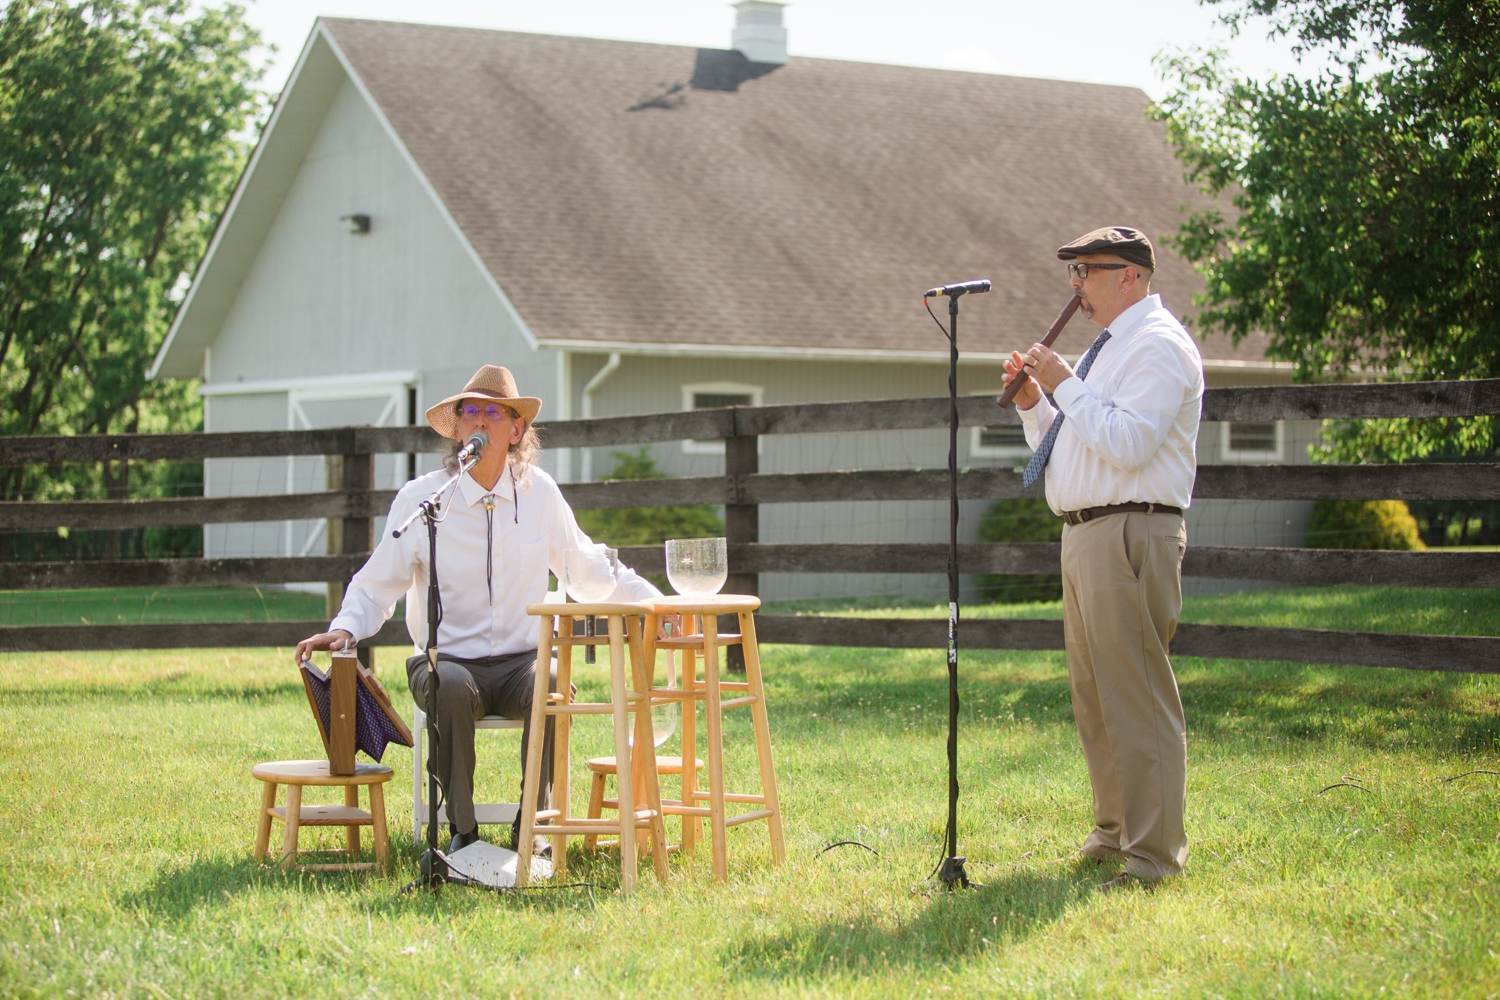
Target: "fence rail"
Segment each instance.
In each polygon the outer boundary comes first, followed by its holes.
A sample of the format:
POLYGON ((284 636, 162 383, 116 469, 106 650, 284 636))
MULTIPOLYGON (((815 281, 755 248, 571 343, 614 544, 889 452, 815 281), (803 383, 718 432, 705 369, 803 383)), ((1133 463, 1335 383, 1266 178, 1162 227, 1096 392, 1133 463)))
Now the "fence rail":
MULTIPOLYGON (((548 448, 596 447, 765 435, 946 428, 949 401, 937 397, 853 402, 706 409, 682 412, 543 423, 536 425, 548 448)), ((433 453, 442 450, 445 440, 427 427, 351 427, 320 430, 167 434, 0 437, 0 464, 91 462, 122 460, 176 460, 313 455, 433 453)), ((1500 415, 1500 379, 1431 382, 1211 388, 1204 393, 1203 421, 1251 421, 1500 415)), ((1013 410, 998 411, 991 396, 981 394, 958 401, 962 426, 996 425, 1017 422, 1013 410)))
MULTIPOLYGON (((1410 552, 1215 546, 1189 546, 1183 565, 1184 577, 1275 581, 1307 586, 1348 584, 1417 587, 1500 587, 1500 558, 1491 552, 1443 551, 1410 552)), ((270 584, 344 581, 364 563, 365 553, 315 556, 206 559, 152 559, 76 562, 0 563, 0 590, 24 590, 270 584)), ((743 573, 858 573, 945 574, 948 546, 934 543, 750 543, 730 546, 730 562, 743 573)), ((960 562, 966 574, 1054 574, 1059 572, 1060 546, 1056 543, 975 543, 960 546, 960 562)), ((665 572, 664 548, 655 545, 621 547, 620 559, 641 573, 665 572)))
MULTIPOLYGON (((1263 661, 1286 661, 1475 673, 1500 673, 1500 638, 1213 625, 1180 624, 1170 646, 1171 655, 1263 661)), ((325 621, 35 626, 0 628, 0 652, 241 647, 293 647, 298 641, 327 627, 325 621)), ((945 619, 887 619, 757 614, 757 633, 761 642, 825 646, 892 648, 939 648, 947 642, 945 619)), ((1063 650, 1063 621, 1050 619, 984 619, 961 621, 958 642, 963 649, 1063 650)), ((362 646, 413 646, 404 622, 392 620, 362 646)))
MULTIPOLYGON (((373 455, 439 452, 444 441, 427 428, 356 428, 244 433, 0 438, 0 464, 342 456, 343 479, 339 489, 292 495, 0 503, 0 530, 99 529, 342 518, 342 553, 298 558, 115 561, 86 563, 0 563, 0 590, 347 581, 371 548, 373 520, 387 511, 395 491, 373 489, 373 455)), ((731 589, 754 592, 759 573, 943 573, 947 546, 923 544, 762 544, 758 538, 758 507, 763 504, 864 500, 940 500, 947 496, 947 473, 938 469, 761 474, 756 443, 760 435, 934 429, 947 427, 948 400, 935 398, 715 409, 550 423, 537 426, 551 448, 601 447, 691 439, 727 441, 724 476, 564 484, 565 496, 576 509, 723 503, 730 540, 731 589)), ((1305 584, 1373 584, 1432 587, 1500 586, 1500 555, 1476 552, 1384 552, 1193 546, 1186 553, 1183 575, 1305 584)), ((1171 648, 1179 655, 1246 657, 1426 669, 1494 672, 1500 668, 1500 639, 1183 624, 1171 648)), ((1203 466, 1193 494, 1199 499, 1500 499, 1500 463, 1431 464, 1378 466, 1203 466)), ((1208 389, 1202 417, 1208 422, 1500 415, 1499 380, 1208 389)), ((0 627, 0 651, 293 644, 323 622, 0 627)), ((834 645, 941 646, 944 621, 764 616, 759 627, 763 641, 834 645)), ((965 573, 1024 574, 1058 572, 1059 545, 996 543, 964 546, 960 558, 965 573)), ((1061 649, 1060 621, 963 621, 959 641, 971 649, 1061 649)), ((1027 491, 1011 469, 973 468, 960 475, 960 497, 981 500, 1043 495, 1040 483, 1027 491)), ((1014 423, 1014 411, 998 412, 990 396, 961 399, 960 420, 966 427, 1014 423)), ((621 557, 645 573, 663 570, 661 546, 625 548, 621 557)), ((368 645, 410 645, 403 623, 391 622, 368 645)))
MULTIPOLYGON (((562 492, 574 510, 706 504, 756 505, 786 503, 896 500, 943 500, 948 494, 948 472, 936 469, 742 475, 562 484, 562 492)), ((41 502, 21 501, 0 502, 0 530, 50 530, 57 527, 109 529, 169 525, 260 522, 337 517, 366 518, 385 514, 396 494, 393 489, 354 492, 332 491, 285 495, 41 502)), ((1321 499, 1478 500, 1500 497, 1500 464, 1461 463, 1375 466, 1200 466, 1194 489, 1194 499, 1316 500, 1321 499)), ((1044 478, 1027 490, 1014 469, 970 469, 959 474, 959 499, 982 500, 1043 496, 1044 478)))

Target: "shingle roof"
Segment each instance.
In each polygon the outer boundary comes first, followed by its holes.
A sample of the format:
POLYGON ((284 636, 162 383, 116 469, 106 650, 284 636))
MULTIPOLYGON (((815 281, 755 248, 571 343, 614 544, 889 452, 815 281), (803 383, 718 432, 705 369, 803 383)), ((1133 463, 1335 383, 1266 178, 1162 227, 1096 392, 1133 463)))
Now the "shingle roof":
MULTIPOLYGON (((1161 127, 1144 119, 1147 97, 1137 89, 797 57, 775 69, 750 64, 733 51, 361 20, 330 19, 323 22, 492 275, 541 341, 819 348, 940 352, 945 345, 918 303, 922 289, 945 281, 992 276, 996 292, 966 308, 960 343, 969 353, 1007 350, 1040 335, 1070 294, 1055 248, 1100 224, 1131 224, 1149 233, 1163 258, 1154 284, 1177 314, 1188 312, 1202 281, 1162 245, 1200 195, 1184 184, 1161 127)), ((1205 355, 1259 360, 1264 343, 1246 343, 1236 352, 1216 336, 1205 355)), ((1060 345, 1065 352, 1082 352, 1094 327, 1076 319, 1060 345)))

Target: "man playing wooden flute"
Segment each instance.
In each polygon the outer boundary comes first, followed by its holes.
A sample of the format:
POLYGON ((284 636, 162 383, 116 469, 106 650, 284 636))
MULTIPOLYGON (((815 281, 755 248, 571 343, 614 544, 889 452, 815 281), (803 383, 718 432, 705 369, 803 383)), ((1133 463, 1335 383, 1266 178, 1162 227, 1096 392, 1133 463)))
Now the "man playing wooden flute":
MULTIPOLYGON (((530 721, 537 647, 536 624, 525 607, 546 600, 549 570, 562 581, 565 551, 593 552, 599 573, 611 573, 606 554, 583 533, 555 481, 535 464, 541 447, 532 424, 542 404, 539 398, 520 396, 509 370, 486 364, 468 381, 463 390, 426 410, 428 423, 451 442, 443 468, 408 482, 394 500, 386 524, 399 525, 457 469, 458 444, 483 431, 490 441, 446 502, 438 539, 441 616, 438 632, 437 773, 448 807, 453 852, 477 839, 473 792, 475 723, 486 714, 530 721)), ((407 628, 419 651, 425 648, 429 550, 426 532, 413 530, 398 539, 386 532, 364 566, 353 578, 329 631, 301 641, 295 653, 298 663, 314 649, 336 649, 376 633, 405 594, 407 628)), ((661 596, 651 583, 620 563, 609 602, 637 601, 661 596)), ((409 686, 417 705, 426 706, 430 670, 425 653, 407 659, 409 686)), ((538 806, 545 809, 551 782, 551 719, 547 722, 538 806)), ((524 775, 527 735, 523 731, 521 771, 524 775)))
POLYGON ((1191 336, 1148 288, 1155 266, 1154 248, 1144 234, 1127 226, 1098 229, 1059 249, 1084 315, 1104 330, 1074 368, 1052 349, 1037 343, 1005 364, 1007 385, 1022 367, 1031 378, 1014 398, 1034 455, 1023 476, 1028 487, 1047 468, 1045 491, 1050 507, 1066 520, 1062 543, 1066 651, 1072 702, 1093 791, 1094 826, 1080 852, 1099 861, 1124 860, 1124 872, 1103 885, 1113 890, 1135 879, 1151 882, 1182 873, 1188 853, 1185 823, 1186 723, 1167 649, 1181 610, 1180 570, 1187 540, 1181 511, 1189 505, 1196 472, 1195 450, 1204 384, 1201 357, 1191 336))

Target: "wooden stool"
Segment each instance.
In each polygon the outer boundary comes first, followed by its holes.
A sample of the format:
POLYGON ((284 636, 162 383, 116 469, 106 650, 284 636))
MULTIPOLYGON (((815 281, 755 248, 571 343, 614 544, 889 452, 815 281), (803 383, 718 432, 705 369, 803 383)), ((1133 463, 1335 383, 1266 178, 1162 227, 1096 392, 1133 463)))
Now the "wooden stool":
POLYGON ((385 765, 357 762, 354 775, 331 775, 328 760, 297 760, 265 763, 253 767, 252 775, 264 783, 261 806, 253 855, 256 861, 264 859, 268 850, 272 818, 285 822, 281 868, 290 872, 297 861, 299 829, 304 826, 342 826, 346 828, 346 849, 331 853, 347 853, 351 863, 306 865, 307 869, 318 871, 367 870, 376 866, 370 863, 359 863, 361 826, 372 825, 376 863, 384 869, 389 867, 387 828, 382 785, 393 777, 393 769, 385 765), (302 789, 306 785, 342 786, 346 792, 344 806, 301 805, 302 789), (368 785, 370 812, 358 809, 358 787, 368 785), (277 784, 287 785, 285 809, 275 805, 277 784))
POLYGON ((758 596, 719 595, 710 597, 666 597, 647 602, 651 610, 644 627, 647 669, 653 668, 657 649, 685 651, 680 689, 652 689, 652 704, 681 700, 684 754, 696 747, 696 706, 701 700, 705 704, 709 791, 697 791, 695 770, 683 770, 682 805, 663 810, 683 816, 683 851, 692 852, 700 835, 696 820, 707 815, 710 821, 715 879, 727 880, 727 828, 761 819, 767 820, 773 863, 784 862, 785 846, 753 611, 761 605, 758 596), (728 792, 724 786, 722 733, 722 711, 746 705, 751 708, 762 789, 758 794, 728 792), (746 666, 746 682, 721 681, 718 647, 741 644, 746 666), (683 635, 665 639, 656 639, 660 617, 675 614, 683 615, 683 635), (737 614, 741 633, 718 635, 717 615, 737 614), (727 817, 725 802, 752 804, 762 808, 727 817), (700 687, 697 675, 697 660, 701 655, 705 676, 700 687), (739 695, 723 700, 722 692, 739 695), (708 807, 696 805, 706 799, 708 807))
MULTIPOLYGON (((586 766, 592 776, 588 814, 588 818, 599 818, 605 808, 618 810, 618 799, 605 798, 607 776, 614 775, 618 778, 617 758, 610 756, 590 759, 586 766)), ((681 775, 683 771, 683 758, 679 756, 656 755, 656 767, 658 775, 681 775)), ((684 805, 683 801, 662 799, 661 803, 663 815, 682 814, 675 808, 684 805)), ((597 835, 585 835, 585 847, 592 850, 598 845, 597 835)), ((695 759, 695 771, 704 768, 703 759, 695 759)))
MULTIPOLYGON (((518 850, 527 858, 534 834, 552 837, 554 878, 566 874, 566 837, 611 833, 619 836, 623 892, 633 892, 637 877, 636 829, 646 828, 657 876, 663 883, 668 879, 667 856, 647 691, 651 686, 640 623, 648 608, 635 604, 543 604, 528 605, 527 613, 541 617, 536 676, 522 797, 518 850), (572 715, 601 714, 612 716, 616 759, 627 761, 634 780, 619 783, 619 816, 612 820, 569 816, 569 740, 572 715), (581 703, 572 701, 572 646, 608 646, 611 700, 603 703, 581 703), (553 807, 539 812, 536 807, 546 718, 554 717, 553 807), (575 621, 588 615, 608 620, 608 636, 585 636, 575 632, 575 621), (557 693, 549 693, 549 665, 554 649, 557 654, 557 693), (632 677, 627 690, 624 653, 628 631, 632 677), (645 750, 632 754, 628 716, 635 713, 635 744, 645 750), (636 804, 634 789, 642 789, 645 801, 636 804)), ((525 886, 529 879, 529 865, 517 864, 516 886, 525 886)))

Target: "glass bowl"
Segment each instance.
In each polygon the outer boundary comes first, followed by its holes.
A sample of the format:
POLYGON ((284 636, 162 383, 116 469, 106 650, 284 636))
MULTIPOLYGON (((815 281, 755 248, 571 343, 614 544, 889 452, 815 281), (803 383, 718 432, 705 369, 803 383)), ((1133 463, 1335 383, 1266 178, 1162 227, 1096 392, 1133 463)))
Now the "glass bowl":
POLYGON ((667 577, 678 595, 689 597, 707 597, 717 594, 726 583, 728 572, 726 538, 676 539, 666 540, 665 547, 667 577))

